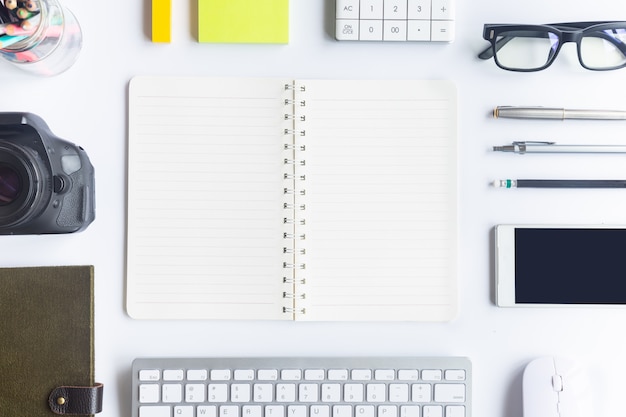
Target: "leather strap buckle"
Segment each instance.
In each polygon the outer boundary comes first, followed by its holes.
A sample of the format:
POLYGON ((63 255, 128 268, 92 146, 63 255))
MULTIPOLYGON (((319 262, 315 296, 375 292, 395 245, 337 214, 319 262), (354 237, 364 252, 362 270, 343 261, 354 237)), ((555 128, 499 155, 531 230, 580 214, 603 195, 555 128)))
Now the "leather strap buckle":
POLYGON ((97 383, 92 387, 68 386, 61 386, 54 389, 51 393, 48 400, 49 407, 55 414, 66 415, 91 415, 96 414, 102 411, 102 404, 103 384, 97 383))

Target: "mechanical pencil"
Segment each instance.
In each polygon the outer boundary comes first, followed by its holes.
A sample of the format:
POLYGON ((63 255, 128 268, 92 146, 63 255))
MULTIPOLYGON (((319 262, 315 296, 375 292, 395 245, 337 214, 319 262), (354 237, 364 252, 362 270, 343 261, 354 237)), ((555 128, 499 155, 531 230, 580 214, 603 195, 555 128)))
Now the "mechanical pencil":
POLYGON ((537 119, 556 119, 560 120, 571 119, 602 120, 626 120, 626 111, 618 110, 599 110, 577 109, 552 108, 546 107, 528 107, 506 106, 499 106, 494 109, 493 114, 493 118, 537 119))
POLYGON ((493 151, 511 152, 519 154, 532 153, 626 153, 626 146, 620 145, 558 145, 554 142, 526 141, 514 141, 511 145, 497 146, 493 146, 493 151))
POLYGON ((509 179, 495 180, 492 185, 497 188, 626 188, 626 180, 559 180, 537 179, 520 179, 516 180, 509 179))

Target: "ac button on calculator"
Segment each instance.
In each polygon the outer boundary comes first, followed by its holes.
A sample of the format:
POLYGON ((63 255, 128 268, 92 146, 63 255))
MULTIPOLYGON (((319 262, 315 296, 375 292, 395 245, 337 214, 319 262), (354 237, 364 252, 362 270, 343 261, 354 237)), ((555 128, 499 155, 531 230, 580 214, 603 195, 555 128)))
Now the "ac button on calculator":
POLYGON ((342 41, 401 41, 450 42, 454 40, 455 19, 454 0, 336 0, 336 39, 342 41))

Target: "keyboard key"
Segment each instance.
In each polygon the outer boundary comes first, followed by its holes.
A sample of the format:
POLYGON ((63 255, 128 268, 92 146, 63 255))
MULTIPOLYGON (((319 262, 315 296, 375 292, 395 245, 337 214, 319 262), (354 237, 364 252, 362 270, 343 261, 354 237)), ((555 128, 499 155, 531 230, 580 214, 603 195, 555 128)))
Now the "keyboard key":
POLYGON ((332 409, 332 417, 354 417, 352 414, 352 406, 348 405, 334 405, 332 409))
POLYGON ((416 370, 399 370, 398 373, 398 380, 417 381, 418 379, 418 371, 416 370))
POLYGON ((325 371, 322 369, 306 369, 304 375, 304 379, 307 380, 314 380, 318 381, 323 380, 325 375, 325 371))
POLYGON ((281 384, 276 384, 276 400, 279 402, 294 402, 296 398, 296 384, 281 384))
POLYGON ((375 417, 375 407, 371 405, 357 405, 354 411, 355 417, 375 417))
POLYGON ((188 370, 187 373, 187 379, 190 381, 203 381, 207 380, 208 376, 208 372, 205 370, 188 370))
POLYGON ((194 408, 191 406, 177 406, 175 407, 174 408, 174 415, 177 417, 194 417, 194 408))
POLYGON ((401 406, 400 411, 400 417, 420 417, 419 412, 419 406, 409 405, 411 406, 401 406))
POLYGON ((397 406, 393 405, 382 405, 378 407, 378 416, 381 417, 398 417, 398 413, 397 406))
POLYGON ((171 417, 171 407, 167 406, 140 406, 139 409, 139 417, 171 417))
POLYGON ((246 402, 250 402, 251 398, 251 388, 250 384, 231 384, 231 402, 239 403, 246 402))
POLYGON ((307 417, 306 414, 307 407, 302 405, 292 405, 287 408, 287 412, 288 416, 293 417, 307 417))
POLYGON ((326 405, 311 405, 311 416, 320 417, 330 417, 330 406, 326 405))
POLYGON ((436 384, 434 388, 435 390, 434 400, 437 402, 446 403, 456 403, 465 401, 465 384, 436 384))
POLYGON ((141 370, 139 373, 139 380, 142 381, 158 381, 160 378, 160 371, 158 370, 141 370))
POLYGON ((456 406, 446 406, 445 411, 445 417, 465 417, 465 407, 463 406, 458 406, 454 405, 456 406))
POLYGON ((302 378, 302 371, 298 369, 285 369, 287 370, 282 370, 281 375, 281 379, 289 381, 294 381, 301 380, 302 378))
POLYGON ((244 369, 234 370, 234 379, 237 380, 241 380, 250 381, 254 380, 254 370, 251 369, 243 370, 244 369))
POLYGON ((139 403, 158 403, 160 400, 160 396, 159 394, 160 390, 160 386, 156 384, 143 384, 139 386, 139 403))
POLYGON ((464 381, 465 379, 465 371, 463 370, 458 370, 454 369, 456 370, 446 370, 444 376, 446 380, 457 381, 464 381))
POLYGON ((246 405, 242 407, 242 416, 249 417, 262 417, 262 407, 258 405, 246 405))
POLYGON ((185 378, 183 378, 184 373, 182 369, 179 369, 175 370, 164 370, 163 373, 163 380, 168 381, 181 381, 185 378))
POLYGON ((441 370, 423 370, 422 373, 422 379, 425 381, 438 381, 442 380, 442 374, 441 370))
POLYGON ((318 402, 318 392, 319 386, 316 384, 300 384, 298 388, 299 389, 298 396, 298 401, 303 403, 318 402))
POLYGON ((189 403, 201 403, 205 401, 205 388, 204 384, 187 384, 185 387, 185 401, 189 403))
POLYGON ((372 379, 372 371, 368 369, 356 369, 351 372, 351 379, 357 381, 368 381, 372 379))
POLYGON ((259 380, 268 381, 274 381, 278 379, 278 370, 274 369, 262 369, 258 371, 258 378, 259 380))
POLYGON ((344 381, 348 379, 348 370, 346 369, 332 369, 328 370, 328 379, 331 380, 344 381))
POLYGON ((363 402, 364 396, 364 389, 363 384, 354 384, 348 383, 344 385, 344 401, 352 403, 357 402, 363 402))
POLYGON ((321 402, 331 402, 335 403, 340 401, 341 395, 341 384, 323 384, 321 390, 321 402))
POLYGON ((424 406, 423 409, 423 417, 443 417, 443 407, 438 405, 434 406, 424 406))
POLYGON ((376 380, 391 381, 395 379, 395 371, 391 369, 378 369, 374 371, 374 379, 376 380))
POLYGON ((366 401, 373 403, 386 402, 386 384, 367 384, 367 390, 366 401))
POLYGON ((226 369, 222 370, 218 369, 214 369, 210 371, 210 379, 216 381, 223 381, 230 380, 231 378, 231 371, 226 369))
POLYGON ((266 406, 265 409, 265 417, 286 417, 285 414, 285 407, 281 405, 275 405, 271 406, 266 406))
POLYGON ((182 384, 163 384, 162 389, 162 401, 165 403, 180 403, 182 400, 182 384))
POLYGON ((197 417, 217 417, 217 407, 215 406, 211 406, 201 405, 197 407, 197 417))
POLYGON ((420 384, 412 384, 412 395, 411 397, 413 402, 422 403, 426 403, 431 401, 431 395, 432 389, 430 384, 424 384, 418 383, 420 384))
POLYGON ((389 401, 393 403, 404 403, 409 401, 409 384, 389 384, 389 401))
POLYGON ((273 401, 273 384, 254 384, 253 394, 255 402, 268 403, 273 401))
POLYGON ((208 384, 208 401, 218 403, 226 402, 228 394, 228 384, 208 384))
POLYGON ((239 408, 238 406, 228 405, 223 405, 218 408, 218 413, 219 413, 218 417, 240 417, 239 408))

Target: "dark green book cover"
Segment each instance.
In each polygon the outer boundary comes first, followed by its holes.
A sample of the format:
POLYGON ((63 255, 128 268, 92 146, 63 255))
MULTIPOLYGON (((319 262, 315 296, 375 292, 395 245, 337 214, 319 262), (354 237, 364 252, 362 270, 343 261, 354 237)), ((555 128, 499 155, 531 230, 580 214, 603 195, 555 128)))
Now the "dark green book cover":
MULTIPOLYGON (((0 268, 0 416, 48 417, 56 415, 49 404, 49 397, 54 389, 61 386, 77 386, 94 387, 94 266, 60 266, 53 267, 0 268)), ((60 398, 59 404, 66 401, 60 398)))

